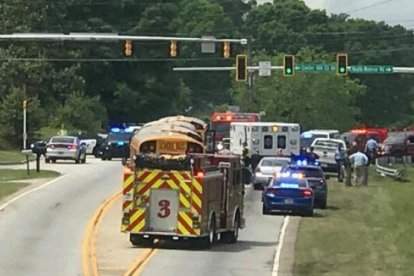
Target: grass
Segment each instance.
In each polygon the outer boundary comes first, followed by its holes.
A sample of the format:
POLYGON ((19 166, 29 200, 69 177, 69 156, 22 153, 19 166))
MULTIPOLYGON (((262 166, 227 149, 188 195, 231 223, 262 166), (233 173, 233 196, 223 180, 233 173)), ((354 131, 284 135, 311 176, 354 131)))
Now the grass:
MULTIPOLYGON (((294 275, 414 275, 414 267, 412 263, 414 256, 414 241, 412 234, 414 227, 414 221, 412 215, 414 208, 414 185, 409 182, 397 182, 390 179, 380 177, 371 169, 369 187, 346 187, 341 183, 329 181, 328 210, 317 210, 314 218, 302 218, 297 238, 295 253, 294 275)), ((413 172, 410 168, 408 177, 412 179, 413 172)))
MULTIPOLYGON (((4 150, 0 150, 0 164, 6 164, 19 163, 23 161, 25 161, 25 155, 24 155, 19 151, 15 150, 15 151, 4 150)), ((30 156, 31 161, 35 157, 30 156)))
POLYGON ((26 170, 0 169, 0 199, 1 199, 29 185, 31 183, 17 182, 16 181, 33 179, 36 178, 51 178, 56 177, 60 175, 58 172, 45 170, 41 171, 38 173, 34 170, 30 170, 30 175, 27 175, 26 170))
POLYGON ((11 169, 0 169, 0 182, 6 182, 18 180, 32 179, 35 178, 49 178, 56 177, 60 175, 58 172, 47 170, 42 170, 38 173, 34 170, 30 170, 30 175, 28 175, 26 170, 22 169, 17 170, 11 169))
POLYGON ((29 183, 13 182, 0 182, 0 200, 9 195, 14 193, 23 188, 29 185, 29 183))

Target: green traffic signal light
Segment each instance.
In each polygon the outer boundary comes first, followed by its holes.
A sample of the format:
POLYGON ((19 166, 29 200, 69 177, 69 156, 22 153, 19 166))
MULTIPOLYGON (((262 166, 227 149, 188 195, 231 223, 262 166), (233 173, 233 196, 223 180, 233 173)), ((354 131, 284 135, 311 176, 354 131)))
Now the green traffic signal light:
POLYGON ((285 55, 284 58, 284 76, 293 76, 294 72, 294 56, 292 55, 285 55))
POLYGON ((337 75, 340 76, 345 76, 348 74, 347 70, 348 62, 348 58, 347 54, 337 54, 337 75))

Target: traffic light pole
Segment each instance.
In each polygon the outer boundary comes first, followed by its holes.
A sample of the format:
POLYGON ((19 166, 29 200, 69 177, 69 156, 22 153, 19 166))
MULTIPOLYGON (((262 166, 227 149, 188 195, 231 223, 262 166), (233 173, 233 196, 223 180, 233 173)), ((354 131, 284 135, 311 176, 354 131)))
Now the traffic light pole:
POLYGON ((143 36, 127 35, 111 34, 89 33, 71 33, 67 34, 59 33, 54 34, 46 33, 15 33, 11 34, 0 34, 0 41, 41 41, 83 41, 87 42, 100 41, 112 42, 121 41, 171 41, 194 42, 220 42, 239 43, 242 45, 248 45, 248 40, 244 38, 240 39, 219 39, 212 37, 203 37, 199 38, 195 37, 179 37, 157 36, 143 36))
MULTIPOLYGON (((236 67, 175 67, 174 66, 173 71, 179 72, 192 71, 232 71, 236 70, 236 67)), ((388 74, 414 74, 414 67, 393 67, 393 72, 391 73, 385 73, 388 74)), ((248 66, 247 68, 249 72, 252 72, 259 71, 259 66, 248 66)), ((282 66, 271 66, 271 70, 275 71, 282 70, 285 68, 282 66)), ((352 66, 348 66, 348 73, 351 74, 359 74, 357 73, 353 73, 350 71, 351 67, 352 66)))

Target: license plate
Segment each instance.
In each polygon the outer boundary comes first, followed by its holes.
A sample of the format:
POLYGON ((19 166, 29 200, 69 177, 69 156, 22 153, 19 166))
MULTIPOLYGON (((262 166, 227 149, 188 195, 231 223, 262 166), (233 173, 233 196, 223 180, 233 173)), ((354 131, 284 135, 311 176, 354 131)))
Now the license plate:
POLYGON ((325 168, 328 167, 328 165, 323 163, 319 165, 322 165, 320 166, 325 168))
POLYGON ((292 199, 286 199, 285 198, 284 203, 289 204, 293 204, 294 202, 294 200, 292 199))
POLYGON ((61 151, 57 153, 60 155, 63 155, 65 153, 61 151))
POLYGON ((176 142, 162 141, 158 141, 157 146, 158 144, 158 150, 164 152, 169 152, 176 153, 185 152, 186 148, 186 143, 184 142, 176 142))

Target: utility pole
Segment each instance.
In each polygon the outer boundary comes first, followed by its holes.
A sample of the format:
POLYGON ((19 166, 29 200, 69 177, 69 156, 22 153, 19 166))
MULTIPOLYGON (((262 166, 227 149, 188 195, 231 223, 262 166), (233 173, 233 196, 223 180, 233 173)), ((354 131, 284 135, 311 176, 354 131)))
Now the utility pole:
MULTIPOLYGON (((27 144, 27 100, 23 100, 23 104, 22 102, 23 108, 23 151, 26 150, 27 144)), ((28 176, 30 174, 29 161, 29 155, 27 154, 25 154, 26 158, 26 164, 27 172, 28 176)))

